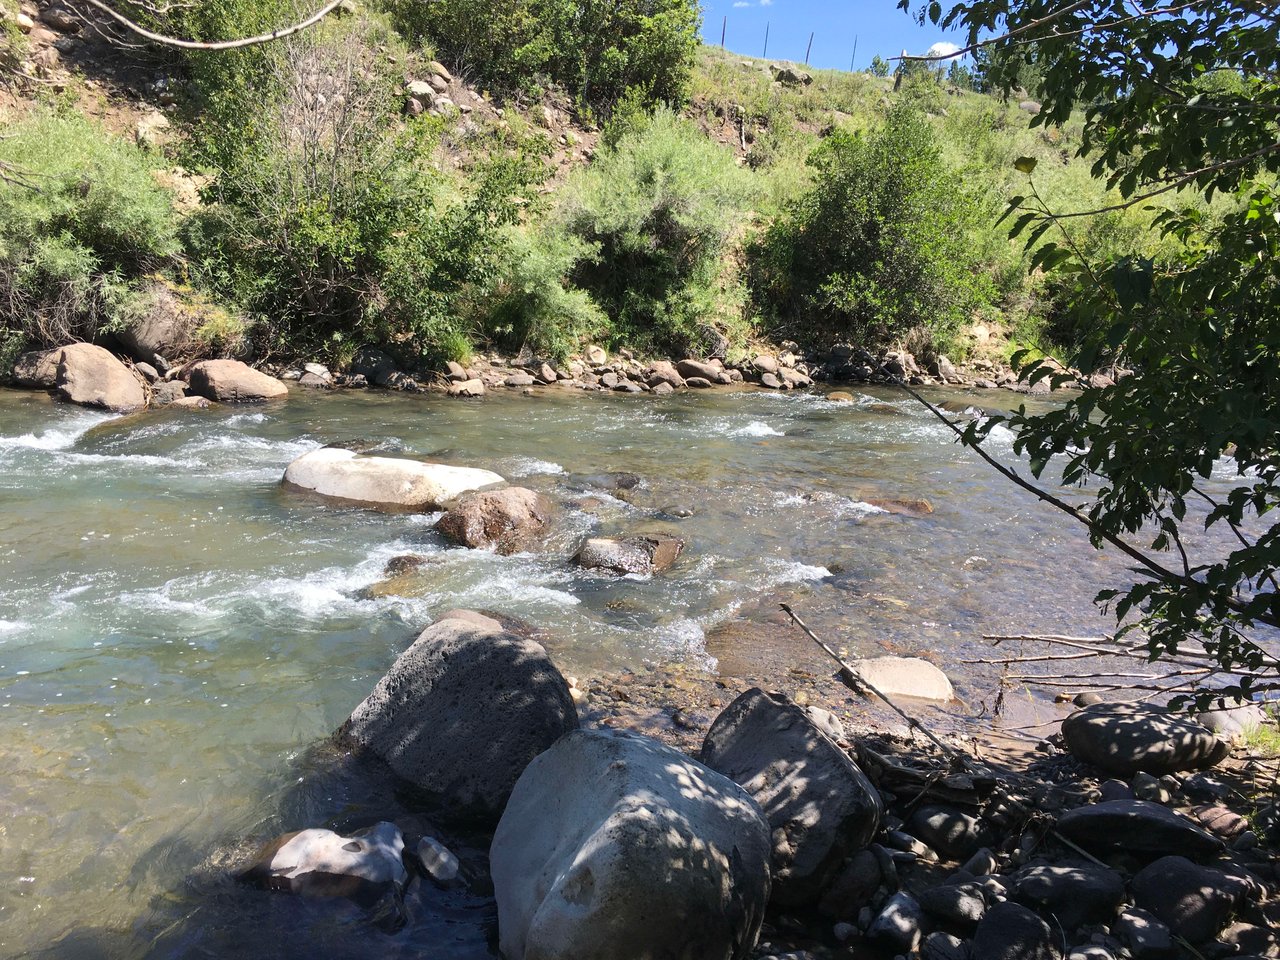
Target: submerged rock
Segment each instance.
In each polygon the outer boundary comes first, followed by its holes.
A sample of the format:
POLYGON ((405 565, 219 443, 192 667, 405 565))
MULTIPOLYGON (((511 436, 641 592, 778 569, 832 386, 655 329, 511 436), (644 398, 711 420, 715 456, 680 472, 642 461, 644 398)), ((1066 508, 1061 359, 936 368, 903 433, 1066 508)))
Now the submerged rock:
POLYGON ((103 348, 85 343, 77 343, 65 347, 60 351, 57 368, 56 388, 63 399, 79 405, 100 408, 119 413, 129 413, 145 408, 146 398, 142 384, 119 359, 103 348))
POLYGON ((467 619, 451 617, 431 625, 400 656, 339 731, 339 736, 355 743, 387 762, 395 774, 449 806, 458 817, 492 822, 500 815, 514 784, 529 761, 579 724, 566 681, 538 643, 467 619))
POLYGON ((467 493, 458 498, 436 524, 435 529, 455 543, 474 548, 495 546, 500 553, 512 553, 521 548, 545 526, 550 513, 550 506, 545 497, 529 489, 518 487, 509 487, 499 490, 467 493))
POLYGON ((669 568, 680 555, 684 547, 684 541, 679 538, 661 535, 635 537, 622 540, 603 538, 587 539, 576 558, 579 565, 586 568, 606 571, 619 574, 649 575, 669 568))
POLYGON ((283 835, 270 843, 258 854, 253 863, 239 874, 239 879, 266 889, 317 897, 344 897, 370 907, 393 889, 402 889, 409 878, 401 857, 404 845, 400 830, 392 823, 382 822, 346 837, 326 829, 309 829, 283 835))
POLYGON ((490 859, 498 912, 500 949, 506 960, 621 960, 660 956, 677 960, 745 960, 752 955, 769 895, 769 830, 754 802, 737 784, 653 739, 619 731, 583 730, 569 734, 528 765, 512 793, 492 843, 490 859))
POLYGON ((768 694, 754 687, 739 696, 715 719, 703 743, 701 759, 707 766, 729 777, 749 792, 763 811, 772 833, 773 898, 782 904, 797 904, 816 896, 849 853, 864 849, 879 829, 883 809, 879 793, 848 755, 818 729, 806 711, 781 694, 768 694))
POLYGON ((1062 724, 1063 736, 1072 755, 1111 774, 1127 778, 1140 771, 1156 775, 1213 767, 1227 756, 1230 747, 1206 727, 1185 717, 1172 714, 1154 705, 1136 703, 1104 702, 1090 705, 1066 718, 1062 724))
POLYGON ((464 493, 503 482, 503 478, 491 471, 380 456, 361 456, 350 450, 337 447, 324 447, 295 459, 286 470, 283 480, 285 484, 330 497, 370 505, 405 510, 424 511, 435 510, 464 493))
POLYGON ((289 392, 284 383, 257 370, 240 361, 224 359, 203 361, 193 365, 188 372, 189 392, 219 402, 238 402, 253 403, 284 397, 289 392))

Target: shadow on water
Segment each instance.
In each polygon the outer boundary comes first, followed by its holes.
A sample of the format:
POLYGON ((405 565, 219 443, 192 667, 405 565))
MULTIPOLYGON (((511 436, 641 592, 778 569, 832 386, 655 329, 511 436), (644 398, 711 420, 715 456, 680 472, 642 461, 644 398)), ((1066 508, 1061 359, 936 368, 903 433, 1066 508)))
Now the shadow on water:
POLYGON ((242 837, 227 837, 203 850, 178 833, 157 843, 140 855, 123 883, 132 888, 160 890, 130 929, 78 928, 28 956, 42 960, 160 960, 269 957, 284 960, 338 957, 354 960, 428 956, 442 960, 488 960, 497 956, 497 918, 488 865, 488 834, 456 823, 442 829, 429 801, 406 788, 380 761, 345 750, 334 740, 315 744, 292 763, 292 780, 262 802, 267 814, 242 837), (384 820, 392 821, 403 831, 410 879, 402 898, 388 896, 368 909, 342 897, 314 898, 258 889, 236 879, 265 843, 284 832, 321 826, 345 836, 384 820), (412 853, 423 835, 439 839, 460 859, 459 879, 442 888, 426 876, 412 853))

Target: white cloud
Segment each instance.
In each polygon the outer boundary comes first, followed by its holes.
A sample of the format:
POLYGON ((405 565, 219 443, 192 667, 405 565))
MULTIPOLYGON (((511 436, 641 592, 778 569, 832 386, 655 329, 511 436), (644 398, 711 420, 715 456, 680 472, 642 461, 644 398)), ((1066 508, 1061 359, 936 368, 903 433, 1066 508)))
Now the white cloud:
POLYGON ((925 55, 929 57, 947 57, 956 54, 961 48, 955 43, 945 41, 941 41, 932 45, 928 50, 925 55))
POLYGON ((752 5, 750 2, 745 2, 745 0, 738 0, 732 4, 734 8, 746 8, 752 5))
POLYGON ((773 5, 774 0, 760 0, 760 6, 765 7, 773 5))

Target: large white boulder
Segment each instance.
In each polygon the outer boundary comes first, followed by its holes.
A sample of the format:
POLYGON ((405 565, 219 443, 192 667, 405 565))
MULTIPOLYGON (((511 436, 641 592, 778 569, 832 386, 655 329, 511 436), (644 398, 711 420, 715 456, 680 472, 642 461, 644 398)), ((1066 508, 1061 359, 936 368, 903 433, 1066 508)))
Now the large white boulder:
POLYGON ((743 960, 750 956, 758 936, 770 888, 768 827, 754 801, 737 784, 653 739, 620 731, 580 730, 567 735, 529 764, 515 786, 494 838, 489 856, 499 919, 499 945, 505 960, 743 960))
POLYGON ((952 683, 943 671, 933 664, 921 658, 909 657, 884 656, 880 657, 854 660, 851 664, 861 678, 889 697, 902 696, 945 702, 956 699, 952 683))
POLYGON ((504 631, 494 620, 455 613, 427 628, 398 658, 340 730, 340 735, 384 760, 398 776, 444 803, 458 819, 494 822, 500 815, 514 784, 529 762, 579 723, 567 683, 538 643, 504 631))
POLYGON ((367 504, 405 510, 434 511, 464 493, 504 482, 502 477, 491 471, 382 456, 363 456, 341 447, 324 447, 297 458, 286 469, 283 480, 285 484, 325 496, 367 504))

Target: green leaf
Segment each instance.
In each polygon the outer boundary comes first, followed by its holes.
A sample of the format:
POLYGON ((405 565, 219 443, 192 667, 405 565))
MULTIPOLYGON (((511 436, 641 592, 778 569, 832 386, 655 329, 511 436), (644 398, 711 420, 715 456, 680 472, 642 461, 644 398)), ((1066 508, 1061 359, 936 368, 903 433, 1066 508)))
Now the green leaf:
POLYGON ((1031 175, 1036 168, 1037 164, 1036 158, 1027 156, 1023 156, 1016 159, 1014 163, 1015 169, 1025 174, 1031 175))

